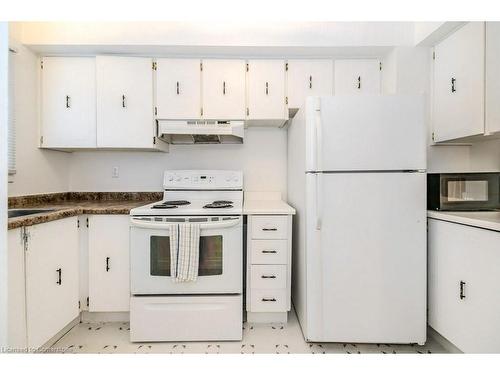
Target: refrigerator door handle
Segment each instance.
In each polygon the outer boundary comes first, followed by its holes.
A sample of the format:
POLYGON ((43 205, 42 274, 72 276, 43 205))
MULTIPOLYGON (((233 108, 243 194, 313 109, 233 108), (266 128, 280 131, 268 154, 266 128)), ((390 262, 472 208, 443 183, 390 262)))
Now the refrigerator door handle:
POLYGON ((322 224, 322 209, 323 211, 322 193, 321 189, 322 183, 322 173, 315 173, 315 179, 316 187, 315 191, 316 205, 316 228, 317 230, 321 230, 322 224))
MULTIPOLYGON (((321 171, 322 169, 321 161, 322 155, 322 123, 320 105, 318 102, 316 109, 315 110, 315 116, 316 140, 316 144, 315 163, 314 170, 317 171, 321 171)), ((319 102, 319 97, 318 100, 319 102)))

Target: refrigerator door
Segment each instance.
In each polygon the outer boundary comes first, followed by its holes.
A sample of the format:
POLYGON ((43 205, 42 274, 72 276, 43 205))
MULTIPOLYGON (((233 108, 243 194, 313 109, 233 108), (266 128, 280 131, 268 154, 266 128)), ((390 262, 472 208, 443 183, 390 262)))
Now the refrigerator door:
POLYGON ((416 95, 361 95, 349 96, 309 97, 306 104, 306 128, 307 160, 306 171, 419 170, 426 170, 426 134, 424 118, 424 97, 416 95))
POLYGON ((307 328, 304 333, 307 340, 315 342, 406 343, 424 343, 426 339, 426 177, 424 173, 308 173, 307 177, 306 256, 306 322, 300 323, 307 328))

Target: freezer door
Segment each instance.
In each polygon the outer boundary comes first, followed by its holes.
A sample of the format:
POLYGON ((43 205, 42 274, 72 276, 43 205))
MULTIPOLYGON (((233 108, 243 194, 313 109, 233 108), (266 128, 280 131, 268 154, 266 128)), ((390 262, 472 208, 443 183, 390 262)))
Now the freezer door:
POLYGON ((316 342, 415 343, 423 343, 426 339, 426 177, 424 173, 335 173, 331 174, 307 174, 307 238, 306 242, 307 284, 307 323, 306 340, 316 342))
POLYGON ((424 118, 424 97, 416 95, 361 95, 353 96, 309 97, 306 104, 307 171, 400 170, 426 170, 426 134, 424 118))

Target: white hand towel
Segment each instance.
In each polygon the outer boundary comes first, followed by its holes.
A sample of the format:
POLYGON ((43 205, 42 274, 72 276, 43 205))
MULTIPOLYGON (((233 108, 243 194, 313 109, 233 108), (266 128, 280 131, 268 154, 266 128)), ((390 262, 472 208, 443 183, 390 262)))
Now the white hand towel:
POLYGON ((200 230, 199 224, 185 223, 180 224, 174 224, 170 225, 170 235, 171 275, 176 282, 184 282, 195 281, 197 280, 199 264, 199 252, 200 230))

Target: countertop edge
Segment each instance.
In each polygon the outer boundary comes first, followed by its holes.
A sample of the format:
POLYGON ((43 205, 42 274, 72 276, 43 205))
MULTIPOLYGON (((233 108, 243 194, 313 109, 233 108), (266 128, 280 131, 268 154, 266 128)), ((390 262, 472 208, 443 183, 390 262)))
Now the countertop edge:
POLYGON ((430 218, 450 222, 468 226, 476 227, 476 228, 496 231, 500 233, 500 223, 493 222, 487 220, 470 218, 461 216, 454 214, 455 215, 448 214, 444 212, 433 211, 427 210, 427 217, 430 218))

